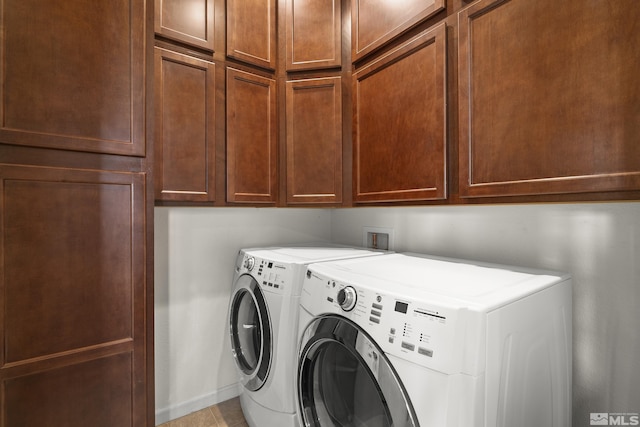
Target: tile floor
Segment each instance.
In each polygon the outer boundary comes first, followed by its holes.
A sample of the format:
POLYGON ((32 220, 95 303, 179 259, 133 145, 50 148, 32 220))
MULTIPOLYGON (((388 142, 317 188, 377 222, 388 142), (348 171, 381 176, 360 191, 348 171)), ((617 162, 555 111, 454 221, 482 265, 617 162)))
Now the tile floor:
POLYGON ((235 398, 201 410, 185 416, 160 425, 157 427, 248 427, 241 409, 239 398, 235 398))

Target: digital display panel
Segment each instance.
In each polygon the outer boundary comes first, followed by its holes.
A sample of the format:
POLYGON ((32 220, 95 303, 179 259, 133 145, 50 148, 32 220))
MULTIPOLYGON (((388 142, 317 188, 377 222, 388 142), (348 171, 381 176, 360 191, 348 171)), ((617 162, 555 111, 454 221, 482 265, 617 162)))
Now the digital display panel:
POLYGON ((396 301, 395 306, 395 311, 398 312, 405 314, 407 313, 408 305, 407 303, 396 301))

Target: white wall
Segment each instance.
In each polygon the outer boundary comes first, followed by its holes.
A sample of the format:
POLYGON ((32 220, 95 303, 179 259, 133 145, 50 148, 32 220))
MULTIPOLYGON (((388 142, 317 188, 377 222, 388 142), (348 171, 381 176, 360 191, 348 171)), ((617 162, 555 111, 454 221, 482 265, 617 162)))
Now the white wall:
POLYGON ((362 245, 362 226, 393 227, 395 234, 395 249, 503 263, 568 271, 574 278, 574 427, 588 425, 589 412, 640 412, 640 203, 491 205, 486 206, 363 208, 326 210, 314 209, 194 208, 156 208, 156 278, 156 402, 158 423, 234 396, 235 373, 227 338, 226 313, 236 252, 241 247, 326 240, 353 245, 362 245))
POLYGON ((640 203, 604 203, 600 204, 565 204, 509 205, 402 208, 364 208, 336 210, 332 216, 332 237, 336 243, 355 244, 362 243, 362 226, 391 227, 395 230, 395 251, 411 251, 517 265, 567 271, 573 275, 574 319, 573 426, 588 426, 590 412, 640 412, 640 203))
POLYGON ((155 349, 156 423, 159 424, 237 395, 235 367, 231 356, 226 319, 236 255, 240 248, 246 247, 328 240, 330 235, 330 211, 314 209, 192 208, 155 208, 155 349))

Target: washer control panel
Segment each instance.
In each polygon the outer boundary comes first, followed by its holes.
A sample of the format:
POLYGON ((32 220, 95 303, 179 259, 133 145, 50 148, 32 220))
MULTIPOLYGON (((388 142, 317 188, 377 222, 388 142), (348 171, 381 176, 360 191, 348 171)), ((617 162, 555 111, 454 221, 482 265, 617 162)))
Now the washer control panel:
POLYGON ((434 302, 414 289, 396 284, 390 284, 383 289, 339 280, 308 270, 303 287, 300 304, 315 317, 324 314, 339 314, 350 319, 364 329, 376 342, 384 352, 439 371, 450 373, 460 372, 462 354, 461 341, 464 328, 460 328, 465 308, 449 307, 434 302))

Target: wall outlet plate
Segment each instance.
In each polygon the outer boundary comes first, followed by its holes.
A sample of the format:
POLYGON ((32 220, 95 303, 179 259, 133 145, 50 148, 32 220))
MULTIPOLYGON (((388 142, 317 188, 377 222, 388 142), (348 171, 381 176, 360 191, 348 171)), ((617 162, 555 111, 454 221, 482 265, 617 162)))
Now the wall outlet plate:
POLYGON ((395 246, 393 230, 392 228, 384 227, 377 227, 363 226, 363 247, 367 248, 385 250, 393 250, 395 246))

